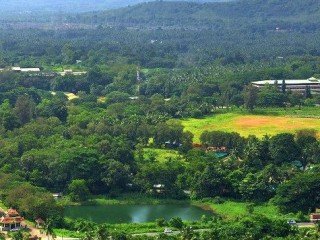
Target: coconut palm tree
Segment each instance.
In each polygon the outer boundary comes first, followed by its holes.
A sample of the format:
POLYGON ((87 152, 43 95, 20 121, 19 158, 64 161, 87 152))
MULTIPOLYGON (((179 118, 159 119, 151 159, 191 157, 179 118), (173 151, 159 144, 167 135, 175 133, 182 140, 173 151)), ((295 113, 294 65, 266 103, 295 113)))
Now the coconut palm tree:
POLYGON ((5 234, 1 232, 0 233, 0 240, 5 240, 5 234))
POLYGON ((99 225, 96 231, 96 239, 99 240, 107 240, 109 236, 108 229, 107 231, 107 226, 104 224, 100 225, 99 225))
POLYGON ((95 233, 92 231, 86 231, 84 237, 81 238, 81 240, 94 240, 95 238, 95 233))
POLYGON ((12 240, 23 240, 23 235, 21 231, 19 231, 12 234, 12 240))
POLYGON ((51 235, 52 239, 54 239, 55 238, 53 229, 52 222, 51 220, 47 220, 44 225, 44 229, 43 227, 46 237, 47 235, 48 240, 49 240, 51 235))

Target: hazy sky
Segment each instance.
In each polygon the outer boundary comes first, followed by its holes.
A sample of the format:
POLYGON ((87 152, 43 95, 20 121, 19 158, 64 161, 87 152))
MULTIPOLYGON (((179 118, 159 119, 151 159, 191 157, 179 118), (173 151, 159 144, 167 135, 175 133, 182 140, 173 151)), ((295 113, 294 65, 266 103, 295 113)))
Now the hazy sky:
MULTIPOLYGON (((0 0, 1 5, 0 10, 2 12, 17 12, 40 11, 48 11, 77 12, 83 12, 108 9, 122 7, 148 1, 146 0, 0 0)), ((231 1, 229 0, 190 0, 188 1, 201 2, 210 2, 231 1)), ((181 0, 186 1, 188 0, 181 0)))

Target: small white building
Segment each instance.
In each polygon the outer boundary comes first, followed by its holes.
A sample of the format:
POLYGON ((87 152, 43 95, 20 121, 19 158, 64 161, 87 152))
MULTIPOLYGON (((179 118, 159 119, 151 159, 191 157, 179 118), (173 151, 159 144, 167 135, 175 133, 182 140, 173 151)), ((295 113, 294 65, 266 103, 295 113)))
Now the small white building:
POLYGON ((21 68, 21 72, 40 72, 41 71, 40 68, 21 68))
POLYGON ((11 71, 16 72, 26 72, 24 73, 33 72, 39 72, 41 71, 40 68, 25 68, 17 67, 13 67, 12 66, 11 71))
POLYGON ((63 197, 63 194, 61 193, 53 193, 52 195, 55 200, 56 200, 63 197))
POLYGON ((85 71, 79 72, 81 71, 77 72, 76 72, 70 69, 67 69, 62 72, 57 73, 62 76, 70 75, 75 76, 79 76, 87 74, 87 72, 85 71))
POLYGON ((163 184, 154 184, 153 187, 154 192, 159 193, 163 193, 165 190, 165 185, 163 184))

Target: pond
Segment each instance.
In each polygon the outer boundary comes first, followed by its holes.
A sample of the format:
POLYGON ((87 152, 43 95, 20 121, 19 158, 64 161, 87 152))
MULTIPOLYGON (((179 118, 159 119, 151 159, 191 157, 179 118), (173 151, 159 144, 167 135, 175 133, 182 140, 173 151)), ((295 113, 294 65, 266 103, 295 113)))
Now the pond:
POLYGON ((168 221, 173 217, 179 217, 185 221, 195 221, 200 220, 202 215, 211 216, 214 214, 210 211, 207 211, 195 206, 191 205, 177 205, 173 204, 153 205, 134 205, 122 204, 120 205, 90 206, 70 206, 65 209, 65 216, 72 219, 76 219, 81 218, 92 221, 98 223, 137 223, 152 222, 159 218, 163 218, 168 221))

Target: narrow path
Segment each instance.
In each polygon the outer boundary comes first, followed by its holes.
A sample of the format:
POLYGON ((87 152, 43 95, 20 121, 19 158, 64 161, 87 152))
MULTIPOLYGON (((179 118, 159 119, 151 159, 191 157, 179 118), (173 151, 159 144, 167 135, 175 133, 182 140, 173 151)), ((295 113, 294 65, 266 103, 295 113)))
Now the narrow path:
MULTIPOLYGON (((152 237, 157 236, 162 233, 164 232, 155 232, 153 233, 146 233, 136 234, 132 234, 132 236, 148 236, 152 237)), ((193 230, 193 232, 206 232, 211 230, 209 229, 197 229, 193 230)), ((170 233, 166 233, 166 235, 177 235, 181 233, 181 231, 173 231, 170 233)))
POLYGON ((23 225, 27 227, 30 231, 31 236, 36 236, 41 238, 42 239, 47 239, 47 236, 45 234, 41 233, 41 230, 33 226, 32 225, 25 222, 23 222, 23 225))
POLYGON ((300 228, 314 228, 315 226, 315 224, 311 222, 304 222, 300 223, 297 223, 297 226, 300 228))
POLYGON ((55 240, 78 240, 81 238, 75 238, 61 237, 56 237, 55 240))

